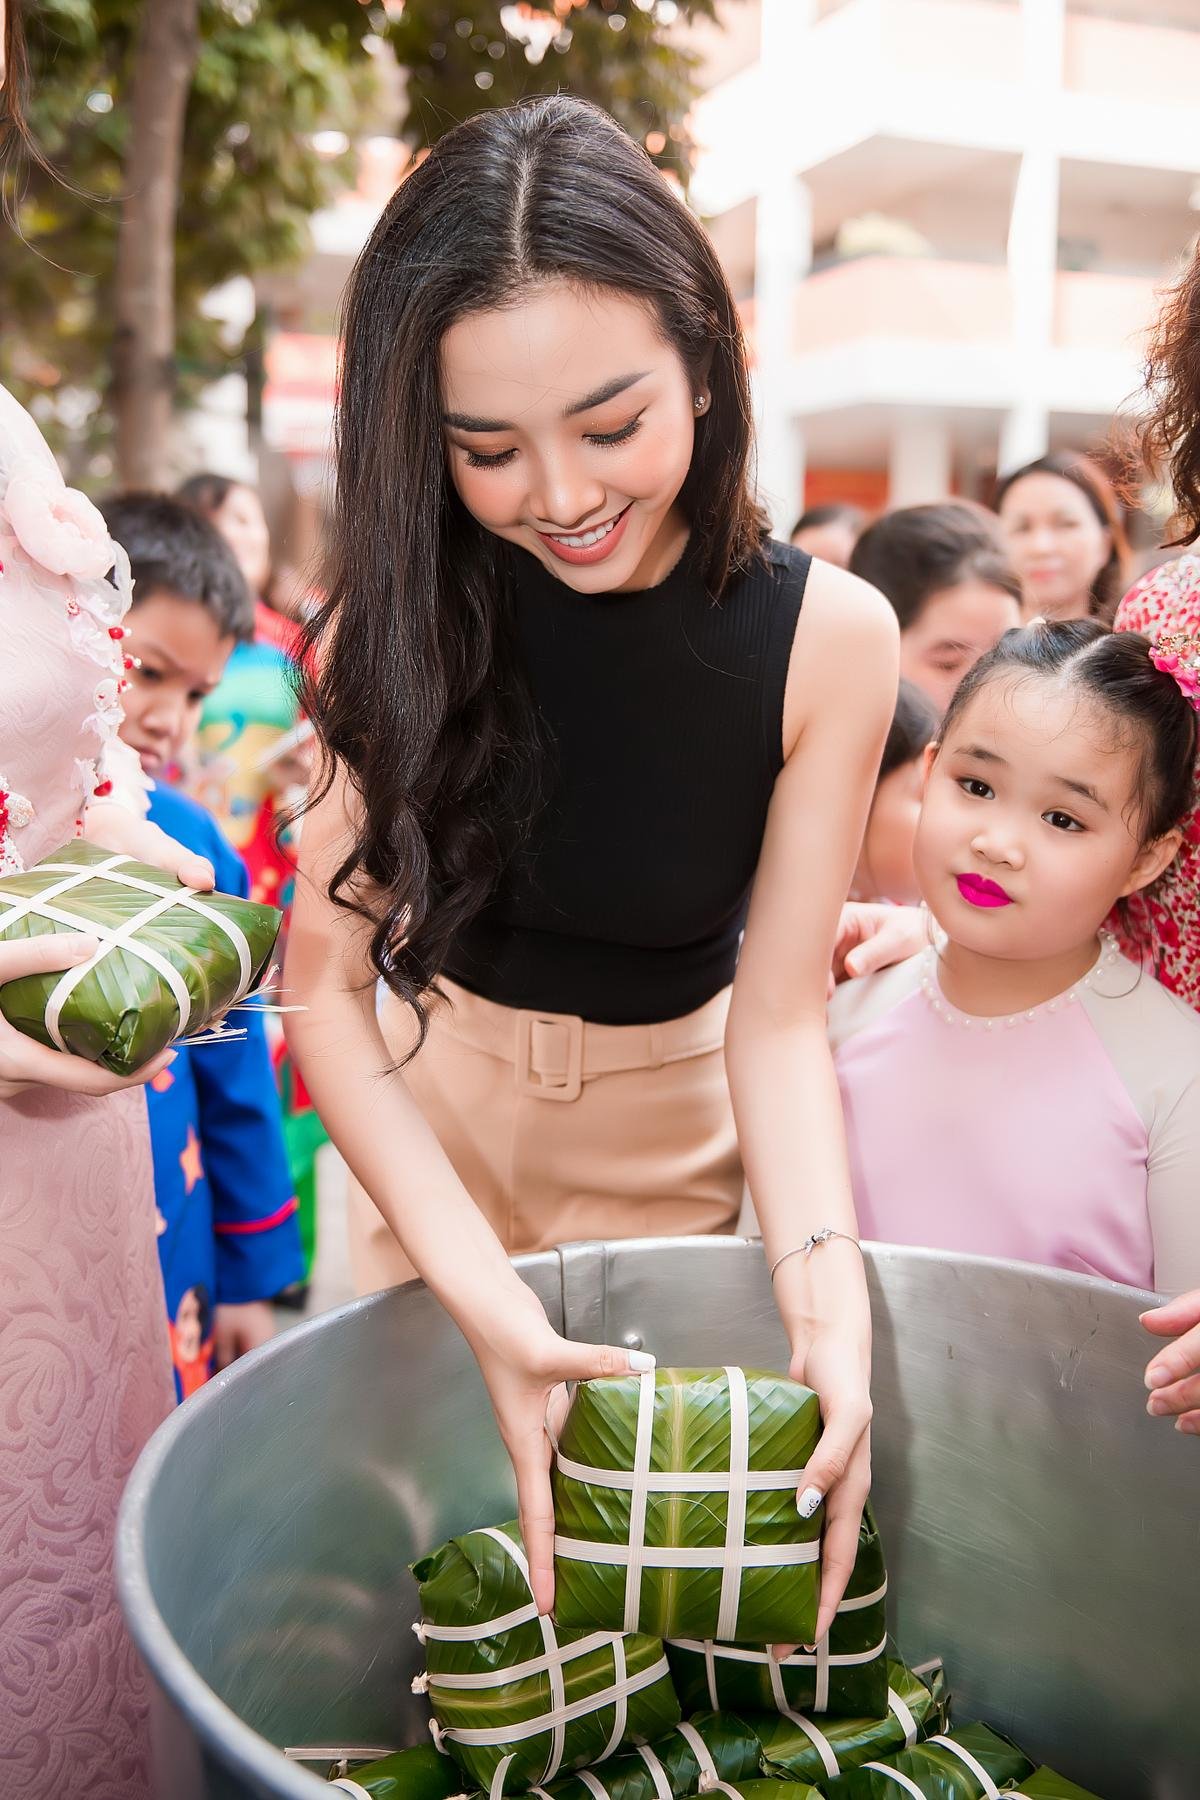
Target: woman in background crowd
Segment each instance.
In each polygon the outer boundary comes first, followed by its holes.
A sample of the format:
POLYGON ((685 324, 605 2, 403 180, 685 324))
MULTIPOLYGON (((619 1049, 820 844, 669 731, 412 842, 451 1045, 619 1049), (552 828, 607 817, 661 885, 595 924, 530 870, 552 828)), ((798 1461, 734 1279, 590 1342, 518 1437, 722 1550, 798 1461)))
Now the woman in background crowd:
POLYGON ((894 905, 915 905, 920 899, 913 863, 913 848, 920 811, 925 748, 937 735, 939 716, 931 702, 914 683, 901 678, 893 720, 885 744, 871 808, 849 896, 856 901, 881 901, 894 905))
POLYGON ((955 500, 898 509, 882 516, 860 536, 850 559, 850 571, 879 589, 891 601, 901 628, 901 675, 919 687, 940 713, 945 711, 963 674, 1020 619, 1020 589, 1004 555, 991 514, 973 503, 955 500))
POLYGON ((809 508, 797 520, 790 535, 790 543, 813 556, 842 568, 848 567, 855 543, 865 524, 865 517, 859 508, 842 502, 809 508))
POLYGON ((273 646, 291 657, 300 634, 294 621, 271 605, 272 568, 270 535, 260 497, 252 486, 207 470, 191 476, 178 488, 178 496, 196 508, 216 526, 233 550, 256 604, 255 642, 273 646))
POLYGON ((1056 620, 1095 616, 1109 622, 1129 577, 1130 552, 1117 495, 1101 467, 1079 452, 1053 452, 1012 472, 1000 482, 995 499, 1010 562, 1020 583, 1025 618, 1040 616, 1056 620))

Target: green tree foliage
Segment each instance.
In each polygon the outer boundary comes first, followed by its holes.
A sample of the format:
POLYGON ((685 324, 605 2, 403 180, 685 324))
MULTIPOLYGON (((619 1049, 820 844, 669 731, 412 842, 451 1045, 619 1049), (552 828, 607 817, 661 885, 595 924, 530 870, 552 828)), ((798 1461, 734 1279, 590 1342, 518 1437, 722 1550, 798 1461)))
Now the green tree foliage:
MULTIPOLYGON (((694 58, 670 27, 717 16, 713 0, 370 0, 200 0, 201 48, 186 118, 176 240, 177 391, 179 403, 238 362, 245 350, 201 311, 205 294, 230 277, 287 269, 307 252, 309 219, 353 176, 352 159, 319 155, 311 139, 321 129, 396 131, 417 148, 430 143, 461 117, 535 93, 567 89, 604 105, 666 166, 687 180, 689 152, 685 122, 694 93, 694 58), (387 37, 406 79, 402 118, 385 115, 369 49, 387 37)), ((24 164, 4 176, 18 225, 0 240, 0 379, 33 406, 56 447, 69 455, 76 479, 106 480, 114 268, 122 196, 131 54, 142 0, 44 0, 27 10, 30 59, 29 122, 50 169, 24 164)))
POLYGON ((433 142, 454 122, 488 106, 503 106, 529 95, 567 90, 592 100, 614 114, 638 141, 647 142, 655 160, 687 180, 690 150, 684 121, 695 94, 695 56, 669 30, 676 22, 716 18, 716 0, 532 0, 514 6, 499 0, 408 0, 387 31, 398 60, 407 73, 407 111, 399 129, 417 147, 433 142))
MULTIPOLYGON (((176 286, 180 399, 231 366, 241 348, 222 341, 222 328, 200 311, 204 294, 229 277, 294 263, 308 248, 308 218, 353 176, 350 158, 328 160, 314 150, 310 136, 320 128, 353 126, 368 104, 374 78, 362 43, 371 26, 366 9, 343 0, 204 0, 201 10, 202 46, 187 112, 176 240, 176 286)), ((6 231, 0 259, 0 379, 31 401, 60 448, 85 439, 92 450, 104 442, 102 399, 108 385, 113 311, 112 286, 120 212, 130 56, 141 0, 43 0, 30 17, 30 126, 53 172, 26 165, 9 175, 18 229, 6 231)))

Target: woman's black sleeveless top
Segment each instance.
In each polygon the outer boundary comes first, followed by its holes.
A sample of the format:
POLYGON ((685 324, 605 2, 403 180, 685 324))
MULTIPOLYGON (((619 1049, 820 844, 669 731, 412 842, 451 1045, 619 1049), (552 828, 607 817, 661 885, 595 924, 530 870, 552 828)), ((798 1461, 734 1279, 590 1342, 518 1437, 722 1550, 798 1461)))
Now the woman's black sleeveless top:
POLYGON ((708 598, 689 552, 659 586, 638 592, 581 596, 553 578, 534 557, 520 551, 515 601, 519 652, 548 747, 547 798, 524 849, 513 860, 488 906, 459 936, 444 968, 451 981, 513 1008, 578 1015, 603 1024, 647 1024, 683 1016, 708 1001, 732 980, 773 786, 782 765, 783 699, 790 654, 811 559, 801 551, 769 541, 765 560, 732 578, 719 604, 708 598))

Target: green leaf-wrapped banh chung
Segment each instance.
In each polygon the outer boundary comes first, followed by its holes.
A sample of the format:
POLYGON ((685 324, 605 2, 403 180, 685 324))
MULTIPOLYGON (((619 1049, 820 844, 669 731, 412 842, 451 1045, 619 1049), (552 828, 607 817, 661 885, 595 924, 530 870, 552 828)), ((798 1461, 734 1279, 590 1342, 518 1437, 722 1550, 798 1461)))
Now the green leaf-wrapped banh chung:
POLYGON ((762 1743, 762 1772, 769 1777, 813 1782, 825 1790, 827 1782, 869 1760, 885 1758, 944 1728, 947 1718, 947 1699, 943 1672, 939 1662, 913 1671, 896 1661, 888 1661, 886 1710, 878 1717, 853 1720, 822 1717, 819 1722, 796 1711, 785 1716, 756 1715, 751 1722, 762 1743))
POLYGON ((819 1790, 808 1784, 775 1781, 767 1777, 732 1784, 722 1782, 712 1789, 700 1790, 691 1800, 702 1800, 703 1795, 714 1793, 722 1794, 729 1800, 823 1800, 819 1790))
POLYGON ((631 1742, 658 1737, 679 1721, 680 1712, 661 1640, 652 1636, 557 1628, 534 1604, 523 1547, 516 1524, 470 1531, 412 1565, 420 1590, 422 1621, 415 1629, 426 1650, 428 1670, 413 1686, 428 1693, 435 1719, 434 1740, 456 1760, 470 1785, 483 1788, 492 1800, 551 1781, 558 1773, 602 1762, 631 1742))
POLYGON ((1098 1796, 1067 1779, 1048 1767, 1040 1766, 1011 1793, 1011 1800, 1101 1800, 1098 1796))
POLYGON ((51 934, 86 934, 100 940, 94 957, 68 970, 12 980, 0 987, 0 1011, 13 1028, 49 1047, 79 1055, 121 1076, 132 1074, 178 1038, 194 1037, 249 991, 259 979, 274 948, 282 917, 277 909, 233 896, 194 892, 160 870, 76 840, 25 872, 0 878, 0 942, 51 934))
POLYGON ((547 1785, 552 1800, 669 1800, 682 1800, 702 1788, 759 1777, 762 1744, 751 1722, 722 1712, 704 1712, 693 1716, 650 1744, 642 1745, 582 1775, 567 1776, 547 1785))
POLYGON ((447 1800, 461 1792, 462 1776, 457 1764, 447 1755, 441 1754, 430 1744, 406 1749, 353 1769, 351 1775, 337 1778, 332 1784, 334 1788, 361 1798, 365 1794, 372 1800, 447 1800))
POLYGON ((837 1780, 822 1785, 826 1800, 900 1800, 903 1794, 918 1800, 986 1800, 999 1789, 1010 1789, 1033 1774, 1033 1765, 1014 1743, 982 1724, 970 1724, 945 1735, 935 1735, 924 1742, 890 1756, 867 1762, 837 1780))
POLYGON ((780 1375, 736 1368, 661 1369, 639 1376, 581 1383, 566 1418, 554 1463, 556 1618, 564 1625, 647 1631, 663 1638, 805 1644, 815 1640, 821 1509, 808 1521, 799 1517, 794 1493, 821 1432, 817 1398, 808 1389, 780 1375))
POLYGON ((703 1640, 668 1640, 667 1653, 684 1714, 701 1704, 741 1712, 790 1710, 852 1718, 877 1717, 886 1710, 887 1698, 885 1597, 888 1586, 879 1532, 868 1507, 861 1525, 855 1567, 831 1630, 810 1653, 800 1649, 780 1663, 768 1649, 703 1640))

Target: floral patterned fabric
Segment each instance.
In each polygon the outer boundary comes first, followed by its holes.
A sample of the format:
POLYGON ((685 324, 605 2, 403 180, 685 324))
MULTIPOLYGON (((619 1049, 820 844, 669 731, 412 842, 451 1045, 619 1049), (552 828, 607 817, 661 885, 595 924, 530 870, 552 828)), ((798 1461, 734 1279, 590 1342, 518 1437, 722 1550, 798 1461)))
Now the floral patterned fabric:
MULTIPOLYGON (((1200 1011, 1200 766, 1198 762, 1196 803, 1186 823, 1184 841, 1174 864, 1149 892, 1129 897, 1123 919, 1115 917, 1109 923, 1127 956, 1148 963, 1161 983, 1200 1011)), ((1189 553, 1144 575, 1121 600, 1114 622, 1115 631, 1139 631, 1154 639, 1179 633, 1200 637, 1200 555, 1189 553)))
MULTIPOLYGON (((146 1683, 122 1624, 112 1582, 112 1542, 119 1494, 139 1450, 173 1403, 155 1240, 151 1158, 144 1097, 140 1089, 96 1100, 35 1086, 0 1102, 0 1711, 0 1799, 43 1800, 85 1792, 90 1800, 147 1800, 146 1683)), ((77 835, 89 796, 121 789, 136 804, 142 787, 115 735, 120 718, 122 616, 130 598, 127 568, 90 503, 67 488, 29 415, 0 387, 0 869, 26 867, 77 835), (123 580, 115 587, 104 576, 115 563, 123 580)))

